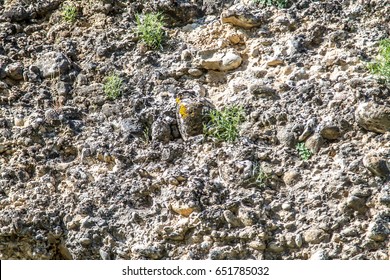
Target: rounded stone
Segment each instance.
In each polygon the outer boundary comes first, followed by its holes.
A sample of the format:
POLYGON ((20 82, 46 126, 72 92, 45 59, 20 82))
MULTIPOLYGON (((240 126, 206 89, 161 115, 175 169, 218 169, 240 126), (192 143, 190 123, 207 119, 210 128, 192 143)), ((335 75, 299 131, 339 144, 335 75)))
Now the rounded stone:
POLYGON ((341 131, 340 131, 339 127, 332 125, 328 125, 323 127, 322 128, 320 131, 320 135, 324 138, 328 140, 334 140, 338 139, 341 135, 341 131))
POLYGON ((203 73, 200 69, 194 68, 192 68, 188 70, 188 74, 194 77, 199 77, 203 75, 203 73))
POLYGON ((18 62, 14 62, 16 63, 9 64, 6 68, 5 71, 10 78, 14 80, 22 80, 23 78, 23 67, 22 63, 18 62))
POLYGON ((296 171, 294 170, 293 170, 286 172, 283 176, 283 180, 286 185, 288 186, 292 186, 296 184, 300 179, 301 178, 300 174, 296 171))
POLYGON ((355 117, 359 125, 366 129, 366 130, 375 132, 380 133, 385 133, 390 131, 390 107, 383 105, 379 105, 372 102, 366 102, 368 103, 363 103, 358 106, 356 110, 355 117))
POLYGON ((369 153, 363 157, 363 164, 370 172, 376 176, 384 178, 386 178, 390 177, 390 162, 387 161, 379 157, 372 153, 369 153))

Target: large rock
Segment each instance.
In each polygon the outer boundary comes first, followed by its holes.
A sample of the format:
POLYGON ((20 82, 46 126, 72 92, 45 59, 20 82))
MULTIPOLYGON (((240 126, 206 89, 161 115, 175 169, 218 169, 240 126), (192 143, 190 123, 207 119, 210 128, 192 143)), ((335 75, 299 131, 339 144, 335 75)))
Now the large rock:
POLYGON ((187 140, 189 137, 199 135, 203 133, 203 125, 209 121, 209 117, 207 112, 214 108, 212 104, 205 99, 197 98, 179 97, 176 99, 177 105, 177 110, 176 114, 179 130, 183 139, 187 140))
POLYGON ((296 131, 296 127, 298 127, 294 124, 289 124, 285 126, 280 128, 277 132, 277 138, 282 145, 287 147, 294 148, 297 142, 296 131))
POLYGON ((207 15, 213 14, 217 14, 219 15, 222 8, 231 6, 234 2, 234 0, 202 0, 203 6, 202 9, 205 13, 207 15))
POLYGON ((305 143, 306 147, 313 153, 318 153, 324 143, 324 139, 323 138, 320 134, 316 133, 315 133, 306 140, 305 143))
POLYGON ((71 67, 71 64, 67 57, 62 53, 53 51, 54 52, 48 52, 41 56, 35 64, 39 68, 41 73, 44 78, 52 78, 68 73, 71 67))
POLYGON ((264 16, 259 14, 255 14, 250 11, 246 6, 238 4, 231 7, 227 10, 223 11, 221 15, 221 19, 222 23, 229 23, 233 25, 245 28, 248 28, 257 27, 264 23, 264 16))
POLYGON ((383 211, 376 215, 373 220, 369 225, 367 232, 367 237, 372 240, 379 242, 381 242, 387 239, 390 235, 389 221, 390 217, 390 212, 388 211, 383 211))
POLYGON ((160 244, 156 243, 145 245, 147 244, 137 244, 133 246, 132 245, 131 251, 134 255, 139 256, 141 256, 148 259, 160 259, 163 255, 163 248, 160 244))
POLYGON ((18 62, 14 62, 16 63, 9 64, 6 68, 5 71, 10 78, 14 80, 22 80, 23 78, 23 67, 22 63, 18 62))
POLYGON ((390 162, 388 162, 372 153, 368 153, 370 154, 365 155, 363 159, 363 165, 371 172, 376 176, 384 178, 389 178, 390 176, 390 162))
POLYGON ((156 141, 160 141, 164 143, 168 143, 172 137, 171 134, 171 129, 169 123, 162 119, 157 119, 152 125, 152 139, 156 141))
POLYGON ((33 18, 42 17, 52 11, 58 8, 63 1, 61 0, 43 0, 39 1, 31 0, 14 0, 8 6, 6 2, 6 8, 4 12, 4 17, 8 20, 12 22, 22 21, 33 18))
POLYGON ((169 1, 163 0, 159 0, 155 1, 141 1, 148 7, 149 5, 151 9, 157 11, 161 11, 165 16, 165 22, 171 25, 184 24, 195 21, 198 18, 202 17, 204 14, 202 7, 200 3, 194 3, 194 1, 184 0, 179 1, 167 0, 169 1))
POLYGON ((341 134, 341 130, 337 124, 332 121, 327 121, 319 125, 319 129, 318 127, 319 134, 325 139, 330 140, 335 140, 341 137, 342 133, 341 134))
POLYGON ((390 107, 376 104, 372 102, 366 102, 368 103, 363 103, 359 105, 356 111, 355 116, 357 122, 361 126, 367 130, 379 133, 385 133, 390 131, 390 107))
POLYGON ((249 85, 249 89, 250 93, 258 97, 263 98, 272 98, 276 97, 277 93, 276 90, 270 87, 259 84, 254 84, 250 86, 249 85))
POLYGON ((187 217, 196 210, 197 210, 197 207, 189 205, 180 201, 175 201, 175 202, 170 205, 170 206, 172 210, 173 211, 183 216, 187 217))
POLYGON ((206 50, 199 53, 199 61, 200 67, 208 70, 227 71, 232 70, 237 68, 241 65, 242 61, 241 57, 238 53, 233 50, 228 50, 224 51, 218 50, 206 50))
POLYGON ((328 258, 326 251, 325 251, 321 249, 320 249, 315 252, 315 253, 311 255, 310 260, 327 260, 328 258))
POLYGON ((313 227, 304 232, 304 239, 307 243, 314 244, 318 244, 329 238, 329 234, 328 234, 321 229, 313 227))

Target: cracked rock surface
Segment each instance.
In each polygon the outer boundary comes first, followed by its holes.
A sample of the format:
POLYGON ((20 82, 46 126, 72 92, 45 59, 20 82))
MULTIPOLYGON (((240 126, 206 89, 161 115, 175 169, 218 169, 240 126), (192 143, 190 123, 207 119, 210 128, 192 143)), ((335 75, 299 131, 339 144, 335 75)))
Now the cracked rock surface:
POLYGON ((324 1, 296 0, 285 9, 257 4, 250 0, 137 1, 119 0, 42 1, 0 0, 0 259, 9 259, 368 259, 389 260, 390 253, 390 87, 368 71, 366 65, 377 57, 379 41, 389 37, 390 7, 386 1, 324 1), (209 110, 226 108, 231 106, 243 108, 245 119, 239 128, 239 138, 234 142, 217 141, 204 135, 204 126, 209 120, 209 110), (135 14, 159 11, 164 15, 165 40, 160 50, 146 48, 137 34, 135 14), (103 89, 106 78, 114 72, 123 82, 120 97, 109 99, 103 89), (75 5, 78 16, 72 24, 63 20, 62 11, 65 3, 75 5), (296 150, 303 142, 307 150, 296 150))

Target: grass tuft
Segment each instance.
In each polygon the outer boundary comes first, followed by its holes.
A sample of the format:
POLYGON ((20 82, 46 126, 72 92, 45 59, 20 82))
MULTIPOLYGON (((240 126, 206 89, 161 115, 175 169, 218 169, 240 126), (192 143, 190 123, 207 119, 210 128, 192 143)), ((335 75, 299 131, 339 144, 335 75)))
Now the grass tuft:
POLYGON ((77 10, 76 6, 69 4, 67 4, 63 6, 62 11, 62 17, 66 22, 71 23, 75 22, 76 20, 77 14, 77 10))
POLYGON ((105 81, 103 88, 104 92, 109 99, 113 100, 119 97, 122 93, 123 82, 121 78, 116 74, 112 74, 106 78, 105 81))
POLYGON ((382 80, 386 82, 390 82, 390 39, 384 39, 379 42, 379 51, 378 56, 374 62, 368 64, 368 68, 372 74, 376 75, 378 76, 380 80, 382 80))
POLYGON ((255 180, 255 184, 259 186, 260 187, 264 187, 269 183, 270 179, 271 179, 269 175, 264 171, 259 163, 255 163, 252 170, 252 173, 255 180))
POLYGON ((305 161, 307 161, 312 156, 312 152, 307 148, 304 142, 303 142, 296 144, 296 148, 301 159, 305 161))
POLYGON ((211 110, 209 114, 210 120, 207 124, 204 124, 204 133, 206 137, 208 136, 217 140, 220 141, 234 142, 238 138, 239 134, 239 125, 245 120, 244 113, 243 109, 239 107, 229 107, 231 108, 226 108, 220 111, 218 110, 211 110))
POLYGON ((161 13, 149 13, 142 15, 136 15, 136 22, 137 26, 136 30, 141 40, 149 47, 154 49, 158 49, 162 47, 162 43, 164 38, 163 21, 164 19, 161 13))

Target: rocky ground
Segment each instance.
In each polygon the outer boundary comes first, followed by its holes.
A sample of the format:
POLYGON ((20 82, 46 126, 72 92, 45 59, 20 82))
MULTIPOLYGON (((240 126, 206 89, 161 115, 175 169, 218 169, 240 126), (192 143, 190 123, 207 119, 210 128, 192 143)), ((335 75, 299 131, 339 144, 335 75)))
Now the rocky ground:
POLYGON ((330 1, 299 0, 290 2, 288 9, 262 5, 250 0, 134 1, 92 0, 66 1, 77 7, 77 18, 72 24, 63 20, 62 12, 65 0, 0 0, 0 259, 390 259, 390 87, 368 71, 367 64, 377 56, 379 40, 390 37, 390 3, 382 0, 330 1), (240 127, 240 137, 234 142, 217 141, 203 135, 199 108, 212 107, 222 109, 233 105, 243 107, 245 120, 240 127), (136 14, 158 11, 165 16, 165 40, 161 49, 153 50, 144 45, 136 32, 136 14), (114 100, 107 98, 103 90, 104 79, 115 71, 124 82, 122 95, 114 100), (303 142, 313 155, 307 161, 302 158, 295 147, 303 142), (186 119, 180 112, 180 106, 195 109, 186 119))

